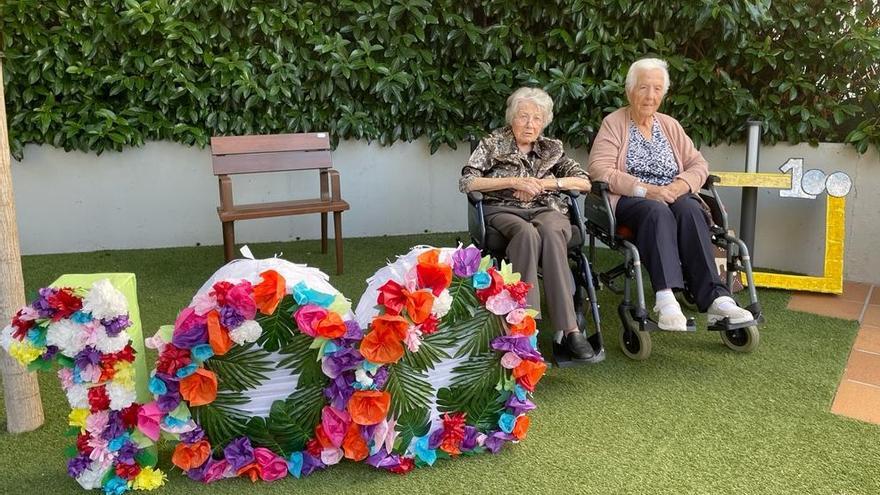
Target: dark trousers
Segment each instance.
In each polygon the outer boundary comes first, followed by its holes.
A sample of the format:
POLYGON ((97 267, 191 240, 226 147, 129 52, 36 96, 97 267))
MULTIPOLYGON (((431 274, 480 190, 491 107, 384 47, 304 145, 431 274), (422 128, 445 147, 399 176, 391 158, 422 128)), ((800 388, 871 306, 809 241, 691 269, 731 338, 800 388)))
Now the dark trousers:
POLYGON ((499 231, 508 241, 506 253, 515 271, 520 273, 522 280, 533 285, 527 296, 528 304, 534 309, 540 311, 540 293, 538 289, 538 265, 542 268, 544 290, 551 320, 555 329, 561 331, 577 328, 574 310, 573 298, 574 286, 571 271, 568 264, 567 245, 572 236, 571 224, 567 216, 548 207, 525 209, 512 207, 486 206, 485 211, 487 223, 499 231))
POLYGON ((616 217, 619 224, 629 227, 635 234, 634 243, 638 248, 642 262, 646 265, 655 291, 666 289, 680 289, 684 287, 685 280, 696 301, 699 310, 704 313, 716 297, 731 295, 718 275, 708 225, 699 200, 690 193, 680 197, 672 204, 643 198, 621 197, 616 207, 616 217))

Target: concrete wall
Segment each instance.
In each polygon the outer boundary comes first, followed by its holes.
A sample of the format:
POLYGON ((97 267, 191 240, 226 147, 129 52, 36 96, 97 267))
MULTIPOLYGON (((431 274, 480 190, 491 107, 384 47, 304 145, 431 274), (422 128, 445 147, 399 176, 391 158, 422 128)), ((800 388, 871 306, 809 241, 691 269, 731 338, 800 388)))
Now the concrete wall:
MULTIPOLYGON (((27 146, 23 160, 12 164, 22 250, 27 254, 176 246, 223 243, 215 209, 218 203, 217 182, 211 172, 209 151, 167 142, 157 142, 121 153, 90 154, 64 151, 47 146, 27 146)), ((443 148, 432 156, 425 140, 385 147, 354 141, 343 142, 332 156, 341 176, 343 197, 353 206, 344 216, 343 229, 345 237, 466 230, 465 199, 457 192, 457 176, 468 155, 466 143, 457 150, 443 148)), ((880 238, 880 224, 875 218, 880 210, 880 157, 875 149, 860 156, 851 147, 838 144, 822 144, 818 147, 781 145, 762 147, 759 171, 774 172, 791 157, 803 157, 805 170, 818 168, 828 173, 840 170, 849 174, 855 184, 847 202, 846 274, 847 279, 880 283, 880 256, 871 241, 880 238)), ((780 198, 777 190, 759 190, 756 253, 756 265, 817 275, 822 272, 825 196, 813 200, 780 198)), ((234 179, 236 202, 262 202, 314 196, 318 186, 317 173, 303 173, 242 176, 234 179)), ((236 224, 238 242, 251 242, 319 237, 318 215, 242 221, 236 224)), ((702 150, 715 170, 744 170, 744 145, 708 147, 702 150)), ((723 194, 733 219, 739 216, 739 191, 727 190, 723 194)), ((586 164, 586 150, 574 150, 571 155, 586 164)))

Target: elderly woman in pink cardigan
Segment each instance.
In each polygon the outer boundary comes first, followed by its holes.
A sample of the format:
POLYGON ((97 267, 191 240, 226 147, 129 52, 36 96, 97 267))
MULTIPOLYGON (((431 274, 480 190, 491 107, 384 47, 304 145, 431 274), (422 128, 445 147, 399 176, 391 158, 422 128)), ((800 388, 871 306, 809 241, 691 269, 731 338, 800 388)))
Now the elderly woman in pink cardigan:
POLYGON ((669 87, 669 78, 666 61, 646 57, 632 64, 627 74, 625 87, 629 105, 609 114, 603 121, 590 153, 589 171, 594 180, 607 182, 611 194, 611 202, 618 224, 629 227, 635 234, 635 243, 648 270, 656 294, 654 311, 658 314, 658 325, 662 330, 685 331, 687 321, 672 291, 683 288, 686 280, 700 312, 707 312, 710 325, 727 317, 730 323, 742 323, 754 319, 750 312, 737 306, 718 274, 711 245, 710 233, 700 201, 696 196, 708 175, 708 164, 676 119, 657 111, 669 87))

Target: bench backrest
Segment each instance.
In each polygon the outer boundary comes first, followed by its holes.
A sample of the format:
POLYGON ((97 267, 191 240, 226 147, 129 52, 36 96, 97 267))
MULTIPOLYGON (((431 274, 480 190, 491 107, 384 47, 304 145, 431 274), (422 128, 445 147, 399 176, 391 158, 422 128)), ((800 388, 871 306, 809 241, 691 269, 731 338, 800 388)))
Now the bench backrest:
POLYGON ((274 172, 332 168, 329 133, 324 133, 310 133, 211 137, 211 146, 213 169, 214 175, 225 175, 249 173, 274 172))

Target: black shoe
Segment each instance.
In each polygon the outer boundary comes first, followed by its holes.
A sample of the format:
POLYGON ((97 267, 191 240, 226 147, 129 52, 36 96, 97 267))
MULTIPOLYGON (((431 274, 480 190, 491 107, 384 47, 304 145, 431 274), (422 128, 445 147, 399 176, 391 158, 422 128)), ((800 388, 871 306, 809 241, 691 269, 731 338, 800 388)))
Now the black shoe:
POLYGON ((563 340, 563 344, 566 349, 571 355, 572 359, 579 361, 589 361, 595 357, 595 353, 591 345, 583 334, 579 331, 575 331, 566 334, 563 340))

